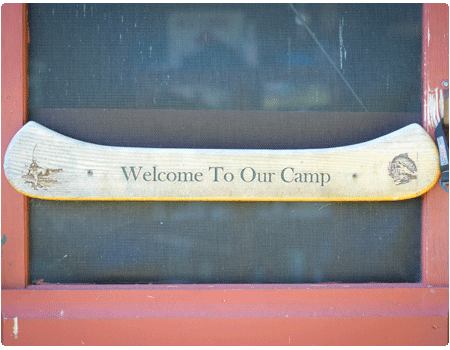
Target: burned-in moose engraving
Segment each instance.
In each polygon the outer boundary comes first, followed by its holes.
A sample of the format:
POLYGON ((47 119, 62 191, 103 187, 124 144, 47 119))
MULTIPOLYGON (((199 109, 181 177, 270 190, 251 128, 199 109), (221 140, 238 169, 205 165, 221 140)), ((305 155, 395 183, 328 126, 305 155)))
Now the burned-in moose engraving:
POLYGON ((34 152, 37 145, 35 145, 33 152, 32 161, 30 165, 26 167, 29 172, 21 177, 25 179, 25 183, 29 183, 36 190, 42 188, 48 187, 57 182, 57 180, 52 178, 51 175, 64 171, 61 169, 51 169, 39 166, 34 156, 34 152))
POLYGON ((408 153, 404 153, 397 156, 393 158, 393 159, 389 164, 389 169, 388 167, 389 174, 394 180, 397 185, 405 184, 410 182, 414 179, 418 179, 416 175, 417 169, 416 165, 412 159, 408 157, 408 153))

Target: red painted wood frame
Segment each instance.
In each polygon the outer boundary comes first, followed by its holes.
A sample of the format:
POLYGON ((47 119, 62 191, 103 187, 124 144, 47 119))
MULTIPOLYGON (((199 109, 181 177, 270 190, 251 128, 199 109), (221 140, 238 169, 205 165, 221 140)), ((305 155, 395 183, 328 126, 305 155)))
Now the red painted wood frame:
MULTIPOLYGON (((11 188, 2 169, 1 187, 2 191, 2 343, 6 345, 434 345, 448 344, 448 195, 437 185, 423 197, 422 258, 422 284, 382 284, 268 285, 176 285, 140 286, 52 285, 28 286, 27 199, 11 188)), ((26 105, 27 81, 26 68, 28 35, 25 4, 3 4, 2 9, 2 90, 1 94, 2 132, 2 161, 8 143, 26 120, 26 105)), ((448 6, 444 4, 424 4, 423 19, 423 86, 424 126, 432 133, 430 100, 435 98, 443 80, 448 78, 448 6)))

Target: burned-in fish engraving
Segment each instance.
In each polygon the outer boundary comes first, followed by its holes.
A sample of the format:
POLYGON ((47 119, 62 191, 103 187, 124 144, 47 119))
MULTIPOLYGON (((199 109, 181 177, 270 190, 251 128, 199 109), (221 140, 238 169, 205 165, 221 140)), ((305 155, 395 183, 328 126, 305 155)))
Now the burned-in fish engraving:
POLYGON ((21 177, 25 179, 25 183, 29 183, 36 190, 42 188, 48 187, 55 183, 58 183, 56 179, 51 178, 51 175, 64 171, 61 169, 51 169, 39 166, 34 156, 34 152, 37 145, 35 145, 33 152, 32 161, 30 165, 26 167, 29 172, 21 177))
POLYGON ((417 169, 416 165, 412 159, 408 157, 408 153, 404 153, 397 156, 393 158, 393 159, 389 164, 389 169, 388 167, 389 174, 394 180, 397 185, 405 184, 410 182, 414 179, 417 179, 416 172, 417 174, 417 169))

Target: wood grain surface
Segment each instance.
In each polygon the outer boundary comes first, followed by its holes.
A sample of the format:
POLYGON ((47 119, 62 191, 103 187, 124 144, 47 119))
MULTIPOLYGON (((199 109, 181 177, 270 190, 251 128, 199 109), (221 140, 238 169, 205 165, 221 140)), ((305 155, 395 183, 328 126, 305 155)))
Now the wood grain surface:
POLYGON ((52 131, 34 122, 28 122, 15 136, 8 147, 4 161, 5 174, 12 186, 21 193, 31 197, 56 200, 210 200, 327 201, 399 200, 420 196, 433 186, 439 175, 438 153, 434 142, 421 126, 413 124, 374 140, 354 145, 334 148, 305 150, 251 150, 146 148, 102 146, 75 140, 52 131))

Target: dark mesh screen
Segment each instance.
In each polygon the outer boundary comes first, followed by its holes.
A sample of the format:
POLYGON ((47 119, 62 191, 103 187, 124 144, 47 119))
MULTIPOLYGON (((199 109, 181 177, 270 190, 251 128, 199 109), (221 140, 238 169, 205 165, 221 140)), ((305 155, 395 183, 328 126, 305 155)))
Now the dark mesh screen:
MULTIPOLYGON (((296 4, 300 20, 287 4, 29 4, 30 43, 29 48, 29 118, 68 136, 107 145, 149 147, 260 148, 272 149, 334 147, 369 140, 421 119, 421 4, 296 4)), ((420 282, 421 198, 399 202, 319 203, 299 202, 77 202, 30 200, 30 281, 62 283, 298 283, 321 282, 420 282)))
POLYGON ((30 205, 30 247, 31 275, 33 279, 48 282, 133 283, 269 283, 330 282, 414 282, 420 278, 420 236, 414 233, 420 225, 420 200, 385 203, 352 203, 208 202, 75 202, 64 203, 32 199, 30 205))
POLYGON ((29 9, 30 41, 29 53, 30 85, 30 108, 117 108, 255 110, 294 110, 365 111, 345 82, 352 88, 367 110, 374 112, 420 112, 421 88, 421 4, 296 4, 296 10, 302 18, 301 22, 288 4, 163 4, 30 4, 29 9), (318 42, 313 39, 302 23, 306 23, 318 42), (327 52, 335 68, 322 52, 327 52))

